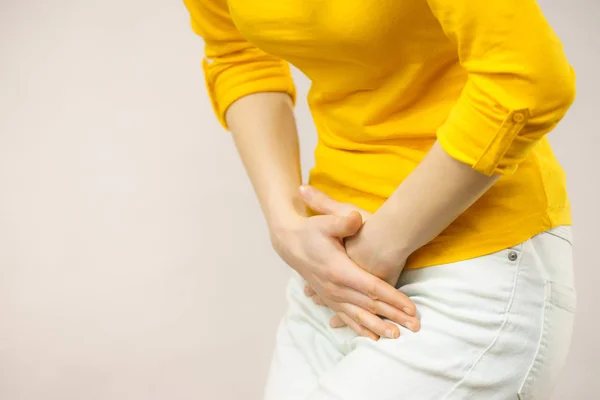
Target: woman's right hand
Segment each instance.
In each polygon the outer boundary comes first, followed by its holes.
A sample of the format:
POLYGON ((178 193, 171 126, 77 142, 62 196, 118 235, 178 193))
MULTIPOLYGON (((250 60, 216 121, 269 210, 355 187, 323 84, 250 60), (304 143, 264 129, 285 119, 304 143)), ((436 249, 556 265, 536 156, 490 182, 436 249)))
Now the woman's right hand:
POLYGON ((357 334, 377 340, 381 336, 396 339, 400 334, 397 326, 388 321, 384 321, 381 316, 394 321, 411 321, 415 319, 415 305, 408 297, 389 284, 364 270, 351 261, 346 252, 342 242, 343 238, 356 234, 362 225, 362 217, 358 212, 352 212, 348 216, 320 215, 307 218, 299 217, 285 227, 271 233, 274 248, 284 261, 300 274, 317 294, 324 304, 334 311, 344 313, 357 324, 348 324, 357 334))

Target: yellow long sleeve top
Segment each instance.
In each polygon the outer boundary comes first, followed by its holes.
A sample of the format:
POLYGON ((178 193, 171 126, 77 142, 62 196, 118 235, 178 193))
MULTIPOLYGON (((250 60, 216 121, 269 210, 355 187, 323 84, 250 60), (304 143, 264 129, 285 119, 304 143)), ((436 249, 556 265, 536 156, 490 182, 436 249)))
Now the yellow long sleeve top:
POLYGON ((405 0, 395 1, 333 0, 325 2, 314 0, 183 0, 190 12, 193 30, 205 40, 204 76, 216 115, 226 128, 224 113, 235 100, 252 93, 278 91, 296 95, 287 62, 297 66, 312 82, 308 100, 319 138, 309 182, 339 201, 349 202, 372 212, 378 208, 424 157, 436 139, 450 155, 486 175, 501 174, 501 179, 440 235, 409 258, 407 269, 437 265, 484 255, 517 244, 549 228, 571 223, 564 172, 555 158, 545 135, 557 125, 575 98, 575 77, 561 44, 534 0, 405 0))

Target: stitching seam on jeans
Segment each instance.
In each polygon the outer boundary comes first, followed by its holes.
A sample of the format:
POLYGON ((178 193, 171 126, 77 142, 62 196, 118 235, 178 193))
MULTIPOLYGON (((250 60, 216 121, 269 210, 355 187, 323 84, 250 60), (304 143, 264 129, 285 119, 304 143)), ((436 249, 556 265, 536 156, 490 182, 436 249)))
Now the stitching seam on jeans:
POLYGON ((546 323, 548 304, 548 298, 550 295, 550 281, 546 280, 544 286, 544 305, 542 309, 542 313, 541 317, 542 325, 535 352, 531 363, 519 387, 517 394, 519 400, 526 400, 528 397, 525 388, 530 379, 535 367, 541 348, 544 337, 546 333, 546 323))
POLYGON ((553 232, 553 230, 548 230, 544 232, 542 232, 551 235, 564 241, 572 245, 572 241, 565 237, 559 235, 553 232))
POLYGON ((523 256, 520 256, 519 259, 513 280, 513 285, 508 304, 504 316, 503 320, 495 336, 492 341, 475 360, 462 379, 457 382, 442 398, 442 400, 446 399, 462 385, 468 378, 478 364, 497 342, 501 333, 508 323, 508 317, 514 301, 520 273, 521 269, 520 268, 523 256))

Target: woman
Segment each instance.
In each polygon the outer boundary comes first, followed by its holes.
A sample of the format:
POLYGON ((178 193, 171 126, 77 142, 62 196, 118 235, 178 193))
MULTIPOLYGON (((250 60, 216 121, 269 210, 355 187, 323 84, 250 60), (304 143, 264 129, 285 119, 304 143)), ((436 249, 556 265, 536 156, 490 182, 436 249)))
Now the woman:
POLYGON ((289 308, 280 326, 265 398, 269 400, 506 399, 548 399, 568 351, 575 303, 570 238, 570 213, 563 172, 553 154, 546 137, 564 115, 574 99, 574 74, 559 42, 534 0, 403 0, 399 2, 340 1, 186 0, 193 28, 205 41, 204 71, 214 110, 224 127, 230 130, 261 204, 276 251, 295 271, 288 289, 289 308), (302 186, 293 105, 295 92, 286 62, 294 64, 312 80, 309 102, 319 136, 309 186, 302 186))

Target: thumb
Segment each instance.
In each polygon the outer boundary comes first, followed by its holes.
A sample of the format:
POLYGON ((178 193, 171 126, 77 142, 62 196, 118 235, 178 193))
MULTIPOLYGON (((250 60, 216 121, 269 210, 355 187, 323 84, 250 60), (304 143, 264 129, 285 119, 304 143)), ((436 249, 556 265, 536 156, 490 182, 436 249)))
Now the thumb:
POLYGON ((363 223, 362 216, 357 211, 353 211, 346 216, 327 216, 320 220, 323 222, 322 228, 325 233, 333 237, 343 238, 355 235, 360 229, 363 223))
POLYGON ((302 185, 300 188, 300 196, 307 206, 318 213, 324 215, 348 215, 351 210, 348 204, 339 202, 333 199, 323 192, 309 185, 302 185))

